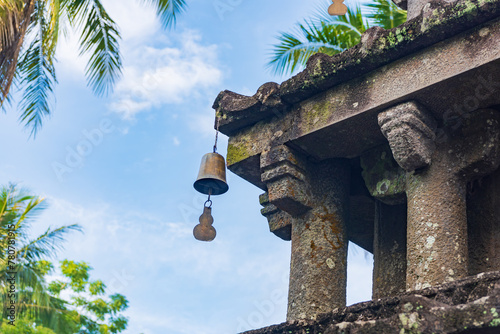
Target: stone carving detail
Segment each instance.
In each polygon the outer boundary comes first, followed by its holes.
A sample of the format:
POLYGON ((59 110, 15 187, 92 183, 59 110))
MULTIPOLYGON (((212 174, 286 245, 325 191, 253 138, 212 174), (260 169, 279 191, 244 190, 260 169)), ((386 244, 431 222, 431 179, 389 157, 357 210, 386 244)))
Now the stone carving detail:
POLYGON ((267 218, 269 226, 270 231, 282 239, 286 241, 291 241, 291 235, 292 217, 288 214, 269 202, 269 196, 267 192, 259 196, 260 203, 264 208, 260 210, 262 215, 267 218))
POLYGON ((435 149, 435 133, 437 126, 435 119, 417 102, 411 101, 389 109, 379 114, 378 119, 379 124, 384 135, 388 140, 392 150, 395 159, 401 167, 407 171, 412 171, 426 166, 431 163, 431 157, 435 149))
POLYGON ((277 207, 293 216, 297 216, 303 214, 312 208, 311 195, 308 182, 306 181, 305 170, 305 162, 290 149, 283 144, 261 154, 261 176, 262 182, 266 183, 268 190, 269 202, 277 207))

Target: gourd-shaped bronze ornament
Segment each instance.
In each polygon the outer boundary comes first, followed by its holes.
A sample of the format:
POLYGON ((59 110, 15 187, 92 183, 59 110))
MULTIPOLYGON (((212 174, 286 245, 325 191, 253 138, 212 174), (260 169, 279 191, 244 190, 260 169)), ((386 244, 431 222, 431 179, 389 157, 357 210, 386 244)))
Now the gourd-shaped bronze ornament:
POLYGON ((197 240, 204 241, 211 241, 215 239, 216 235, 216 230, 212 225, 214 220, 211 214, 211 207, 204 206, 204 213, 200 216, 199 220, 200 224, 196 225, 193 231, 194 236, 197 240))
POLYGON ((329 14, 333 16, 334 15, 336 15, 341 16, 346 14, 348 9, 346 5, 342 2, 344 2, 344 0, 332 0, 333 4, 329 6, 328 11, 329 14))

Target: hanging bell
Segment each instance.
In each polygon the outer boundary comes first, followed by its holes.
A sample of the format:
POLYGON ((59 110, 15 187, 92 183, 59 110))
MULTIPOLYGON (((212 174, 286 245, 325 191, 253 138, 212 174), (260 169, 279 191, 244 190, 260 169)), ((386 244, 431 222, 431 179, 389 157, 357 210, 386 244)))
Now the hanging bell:
POLYGON ((194 187, 198 192, 209 195, 218 195, 223 194, 228 191, 229 187, 226 181, 226 176, 225 161, 223 156, 215 152, 205 154, 202 158, 200 169, 197 179, 194 184, 194 187))

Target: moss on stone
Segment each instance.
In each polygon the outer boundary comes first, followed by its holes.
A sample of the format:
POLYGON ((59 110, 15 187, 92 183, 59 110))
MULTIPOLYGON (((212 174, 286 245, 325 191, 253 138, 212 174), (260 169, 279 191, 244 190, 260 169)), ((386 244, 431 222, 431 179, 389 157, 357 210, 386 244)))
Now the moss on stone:
POLYGON ((395 198, 405 193, 406 183, 406 174, 397 164, 392 157, 390 150, 388 148, 384 151, 377 151, 373 157, 364 157, 361 161, 363 170, 362 174, 366 185, 371 195, 377 198, 395 198))
POLYGON ((252 151, 250 150, 243 144, 245 142, 240 142, 236 144, 230 142, 228 145, 227 152, 227 165, 229 166, 241 161, 251 156, 252 156, 252 151))

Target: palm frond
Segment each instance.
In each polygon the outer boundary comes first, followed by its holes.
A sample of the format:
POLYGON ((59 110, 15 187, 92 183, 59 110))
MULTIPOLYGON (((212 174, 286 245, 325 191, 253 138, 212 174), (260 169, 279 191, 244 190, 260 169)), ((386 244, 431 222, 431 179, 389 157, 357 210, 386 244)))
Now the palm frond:
POLYGON ((19 248, 17 252, 20 259, 23 259, 29 263, 52 257, 54 256, 56 251, 62 248, 62 243, 66 234, 72 231, 82 231, 82 228, 76 224, 63 226, 54 229, 49 228, 46 232, 19 248))
POLYGON ((185 0, 143 0, 143 2, 151 5, 156 8, 157 14, 162 22, 163 26, 168 29, 173 27, 176 23, 176 19, 178 15, 182 13, 186 9, 186 4, 185 0))
POLYGON ((115 23, 108 14, 99 0, 74 0, 69 5, 70 22, 83 30, 80 40, 80 54, 90 54, 90 58, 86 68, 87 83, 97 95, 101 96, 106 94, 111 91, 115 82, 121 74, 122 63, 119 48, 120 33, 115 23))
POLYGON ((7 230, 7 225, 15 225, 16 233, 22 235, 23 230, 29 227, 29 223, 43 211, 46 207, 44 198, 36 196, 30 195, 28 190, 21 188, 14 184, 0 188, 0 236, 2 232, 7 230))
POLYGON ((279 43, 273 46, 271 58, 267 66, 276 74, 293 73, 300 65, 305 66, 310 56, 319 52, 331 55, 341 52, 359 43, 361 35, 372 25, 380 26, 386 29, 390 29, 406 22, 406 11, 400 9, 390 0, 373 0, 373 3, 363 3, 361 8, 359 5, 349 6, 347 14, 343 16, 330 16, 325 8, 326 4, 317 8, 316 12, 311 19, 307 20, 305 24, 297 24, 298 29, 291 33, 283 33, 278 37, 279 43))
POLYGON ((24 53, 18 65, 18 72, 21 87, 24 91, 22 100, 20 104, 21 113, 20 120, 25 126, 31 128, 31 135, 34 137, 42 125, 43 120, 50 114, 50 104, 49 99, 53 93, 54 86, 57 82, 53 59, 53 50, 46 48, 51 45, 49 34, 50 24, 47 22, 45 2, 37 1, 35 10, 32 17, 33 23, 27 33, 32 37, 32 41, 30 45, 24 53))
POLYGON ((294 32, 290 33, 283 33, 278 38, 280 42, 273 46, 272 54, 268 66, 275 74, 293 73, 300 65, 305 66, 306 62, 315 53, 324 53, 329 55, 333 55, 341 52, 359 43, 361 34, 369 28, 368 24, 363 18, 360 7, 348 8, 348 15, 337 17, 330 17, 326 18, 322 12, 318 12, 316 16, 302 24, 298 24, 294 32))
POLYGON ((406 22, 407 16, 406 11, 401 9, 395 5, 392 1, 388 0, 373 0, 373 3, 364 3, 363 6, 367 9, 367 13, 366 17, 370 20, 376 25, 384 28, 385 29, 391 29, 400 25, 406 22))
MULTIPOLYGON (((50 0, 47 11, 47 26, 46 33, 44 37, 44 47, 47 51, 48 59, 52 61, 54 60, 54 56, 59 38, 60 28, 60 23, 62 11, 63 8, 60 0, 50 0)), ((65 1, 63 0, 63 5, 65 1)))

